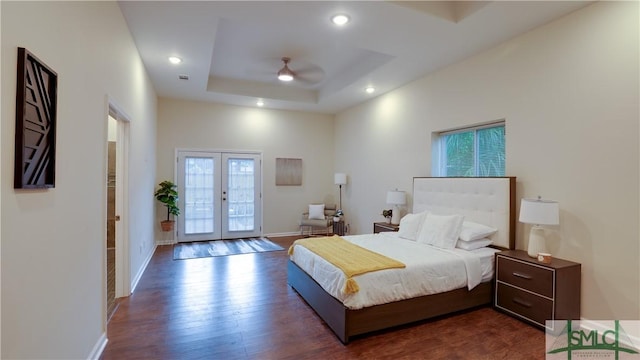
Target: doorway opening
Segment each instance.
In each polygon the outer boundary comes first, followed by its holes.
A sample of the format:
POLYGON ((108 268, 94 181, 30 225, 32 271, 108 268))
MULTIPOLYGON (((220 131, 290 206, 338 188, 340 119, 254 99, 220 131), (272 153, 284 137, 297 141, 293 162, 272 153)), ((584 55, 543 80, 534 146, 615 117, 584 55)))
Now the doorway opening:
POLYGON ((116 308, 115 294, 116 272, 115 267, 116 261, 115 257, 116 241, 116 223, 117 219, 116 208, 116 202, 117 170, 116 166, 117 152, 117 120, 110 115, 108 116, 108 133, 107 176, 107 237, 106 242, 107 264, 107 318, 110 319, 116 308))
POLYGON ((130 292, 129 276, 128 222, 128 155, 129 133, 129 120, 115 105, 109 103, 107 122, 107 176, 105 184, 106 188, 106 232, 105 236, 106 270, 105 288, 106 304, 106 320, 108 321, 117 308, 117 299, 124 296, 128 296, 130 292))

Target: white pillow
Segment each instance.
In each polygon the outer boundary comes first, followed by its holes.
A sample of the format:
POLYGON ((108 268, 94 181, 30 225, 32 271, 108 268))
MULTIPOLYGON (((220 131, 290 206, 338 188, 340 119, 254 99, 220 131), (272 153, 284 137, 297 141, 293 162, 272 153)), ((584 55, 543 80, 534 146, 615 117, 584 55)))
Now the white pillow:
POLYGON ((480 239, 471 241, 464 241, 458 240, 456 244, 456 248, 458 248, 466 250, 473 250, 477 249, 491 245, 493 241, 492 240, 487 238, 482 238, 484 239, 480 239))
POLYGON ((491 227, 481 224, 469 221, 464 221, 462 227, 459 237, 461 241, 471 241, 486 238, 492 235, 498 231, 496 228, 491 227))
POLYGON ((408 214, 403 217, 400 222, 399 226, 398 236, 405 239, 416 241, 422 224, 426 215, 426 212, 415 214, 408 214))
POLYGON ((446 249, 453 249, 455 246, 459 236, 462 226, 464 220, 464 216, 458 215, 449 215, 445 216, 428 213, 422 225, 417 241, 423 243, 446 249))
POLYGON ((324 210, 325 205, 323 204, 312 204, 310 205, 309 206, 309 214, 308 219, 312 220, 314 219, 323 220, 325 219, 324 210))

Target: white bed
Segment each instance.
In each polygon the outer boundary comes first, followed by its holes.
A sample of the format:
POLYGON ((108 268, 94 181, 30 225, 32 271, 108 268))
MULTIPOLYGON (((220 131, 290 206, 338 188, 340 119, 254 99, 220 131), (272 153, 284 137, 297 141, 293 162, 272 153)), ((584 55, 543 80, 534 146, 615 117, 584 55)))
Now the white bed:
MULTIPOLYGON (((347 343, 352 336, 491 303, 492 299, 493 257, 494 249, 480 250, 481 256, 463 256, 467 261, 460 260, 462 250, 450 251, 444 255, 456 264, 453 276, 438 278, 426 284, 399 276, 400 270, 383 270, 354 277, 361 290, 354 294, 345 296, 342 292, 345 276, 332 265, 300 246, 296 246, 292 257, 288 263, 288 282, 318 314, 336 334, 343 343, 347 343), (480 263, 480 272, 467 270, 470 262, 480 263)), ((493 178, 414 178, 413 193, 413 213, 426 212, 442 215, 459 214, 472 221, 499 229, 491 238, 494 247, 502 249, 513 249, 515 245, 515 177, 497 177, 493 178)), ((416 248, 428 246, 396 238, 391 235, 382 233, 377 235, 348 236, 348 240, 401 261, 411 268, 418 263, 412 255, 439 258, 443 251, 438 255, 425 255, 416 248), (411 254, 387 244, 393 242, 405 241, 417 251, 411 254)))
POLYGON ((345 307, 355 310, 367 307, 425 295, 444 292, 465 287, 471 290, 481 282, 492 280, 494 255, 499 250, 492 248, 485 248, 469 251, 456 248, 447 250, 401 238, 394 232, 385 232, 376 234, 345 236, 344 239, 360 246, 404 263, 406 268, 371 272, 353 277, 361 289, 357 292, 346 294, 343 290, 347 279, 343 272, 332 264, 303 246, 297 246, 290 259, 308 274, 328 293, 343 303, 345 307))

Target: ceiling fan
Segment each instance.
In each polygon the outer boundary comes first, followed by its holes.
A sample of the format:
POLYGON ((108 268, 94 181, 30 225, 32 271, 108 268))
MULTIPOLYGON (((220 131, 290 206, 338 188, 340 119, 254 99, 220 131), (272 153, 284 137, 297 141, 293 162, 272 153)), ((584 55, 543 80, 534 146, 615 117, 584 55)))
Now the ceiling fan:
POLYGON ((291 59, 287 57, 283 57, 282 60, 284 64, 283 68, 278 71, 277 76, 278 80, 286 82, 292 81, 296 75, 289 69, 288 64, 290 60, 291 59))
POLYGON ((289 67, 291 60, 289 57, 282 57, 281 60, 284 64, 282 68, 277 73, 277 79, 283 82, 289 82, 294 80, 308 85, 318 84, 324 78, 324 71, 319 66, 303 60, 297 60, 289 67))

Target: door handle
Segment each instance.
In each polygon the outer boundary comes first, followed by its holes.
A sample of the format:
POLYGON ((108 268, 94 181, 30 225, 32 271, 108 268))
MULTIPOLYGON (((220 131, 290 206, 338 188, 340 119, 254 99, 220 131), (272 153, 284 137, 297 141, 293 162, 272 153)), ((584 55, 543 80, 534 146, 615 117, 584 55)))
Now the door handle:
POLYGON ((120 215, 116 215, 115 217, 115 221, 120 221, 120 215))

